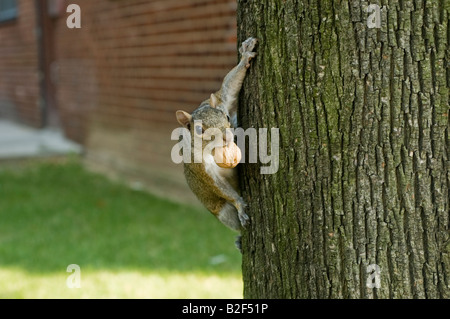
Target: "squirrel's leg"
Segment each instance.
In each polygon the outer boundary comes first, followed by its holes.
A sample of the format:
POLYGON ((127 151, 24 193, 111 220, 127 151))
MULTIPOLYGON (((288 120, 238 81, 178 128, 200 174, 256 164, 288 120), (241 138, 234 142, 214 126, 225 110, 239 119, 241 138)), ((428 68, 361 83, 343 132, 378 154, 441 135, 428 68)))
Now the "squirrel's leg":
MULTIPOLYGON (((228 202, 226 202, 226 203, 220 211, 217 216, 217 217, 223 224, 232 229, 240 232, 241 228, 241 223, 238 217, 238 214, 236 209, 233 205, 228 202)), ((240 250, 238 251, 242 252, 241 245, 241 234, 236 237, 235 246, 240 250)))
POLYGON ((236 117, 236 102, 240 91, 242 86, 243 81, 246 75, 247 70, 250 66, 250 60, 256 56, 256 52, 252 52, 257 43, 257 39, 253 38, 250 38, 243 42, 239 51, 241 54, 241 59, 238 65, 229 72, 224 79, 221 89, 217 92, 215 94, 222 102, 221 106, 226 110, 231 118, 236 117))
POLYGON ((237 212, 237 216, 242 226, 245 226, 249 220, 249 216, 245 212, 245 207, 247 206, 245 202, 241 196, 236 192, 229 182, 219 178, 215 179, 215 183, 221 191, 221 196, 229 202, 234 207, 237 212))
POLYGON ((240 231, 241 227, 241 225, 236 208, 235 207, 235 206, 228 202, 226 202, 224 206, 222 208, 217 215, 217 218, 225 225, 231 229, 236 231, 240 231))

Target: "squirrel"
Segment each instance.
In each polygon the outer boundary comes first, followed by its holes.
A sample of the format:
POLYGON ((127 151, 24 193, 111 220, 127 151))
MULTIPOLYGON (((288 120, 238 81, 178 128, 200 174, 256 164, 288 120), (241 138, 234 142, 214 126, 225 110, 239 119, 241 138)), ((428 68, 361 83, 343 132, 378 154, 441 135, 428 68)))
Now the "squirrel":
MULTIPOLYGON (((195 136, 202 137, 202 152, 206 145, 203 135, 208 128, 215 128, 221 130, 225 146, 233 140, 233 136, 227 129, 237 127, 237 104, 238 96, 251 61, 257 54, 253 52, 258 40, 254 38, 249 38, 241 44, 239 51, 241 55, 240 62, 225 76, 220 90, 212 94, 208 100, 203 101, 197 109, 191 114, 180 110, 176 112, 177 121, 190 132, 192 147, 195 136)), ((202 157, 202 163, 184 163, 184 173, 189 187, 206 208, 225 225, 233 230, 240 232, 250 219, 245 212, 246 203, 239 194, 237 168, 223 168, 218 166, 211 155, 202 157)), ((239 235, 235 243, 237 247, 241 252, 241 236, 239 235)), ((193 153, 195 148, 191 147, 193 153)))

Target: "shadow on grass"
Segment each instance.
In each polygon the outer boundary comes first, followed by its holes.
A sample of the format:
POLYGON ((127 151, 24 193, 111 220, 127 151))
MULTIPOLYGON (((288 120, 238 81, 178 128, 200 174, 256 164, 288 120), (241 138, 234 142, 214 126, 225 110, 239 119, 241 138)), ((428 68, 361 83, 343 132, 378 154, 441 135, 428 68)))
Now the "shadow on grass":
POLYGON ((34 164, 25 168, 0 170, 0 267, 19 267, 29 272, 36 273, 62 272, 71 264, 77 264, 86 269, 160 271, 195 272, 225 274, 240 272, 240 254, 234 247, 234 234, 219 223, 207 211, 170 202, 107 180, 101 176, 86 172, 78 162, 72 160, 61 164, 44 163, 34 164))

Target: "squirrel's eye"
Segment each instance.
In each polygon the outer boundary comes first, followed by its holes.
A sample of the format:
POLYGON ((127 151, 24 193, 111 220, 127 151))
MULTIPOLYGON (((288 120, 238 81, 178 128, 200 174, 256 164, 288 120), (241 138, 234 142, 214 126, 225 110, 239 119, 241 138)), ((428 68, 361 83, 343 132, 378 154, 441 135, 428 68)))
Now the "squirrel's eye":
POLYGON ((230 118, 227 114, 227 118, 228 122, 230 122, 230 118))
POLYGON ((204 132, 202 127, 200 126, 196 126, 195 129, 196 134, 200 135, 204 134, 202 133, 204 132))

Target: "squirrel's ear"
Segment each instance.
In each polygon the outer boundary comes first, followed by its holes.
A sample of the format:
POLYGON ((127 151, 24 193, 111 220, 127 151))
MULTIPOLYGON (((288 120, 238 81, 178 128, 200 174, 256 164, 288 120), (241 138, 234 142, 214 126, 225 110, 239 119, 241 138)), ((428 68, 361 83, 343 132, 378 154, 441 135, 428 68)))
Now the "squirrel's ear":
POLYGON ((176 117, 178 122, 183 126, 189 129, 189 125, 192 118, 192 117, 189 113, 180 110, 176 112, 176 117))
POLYGON ((210 101, 210 103, 211 107, 216 108, 218 106, 219 102, 217 96, 215 94, 211 94, 210 101))

